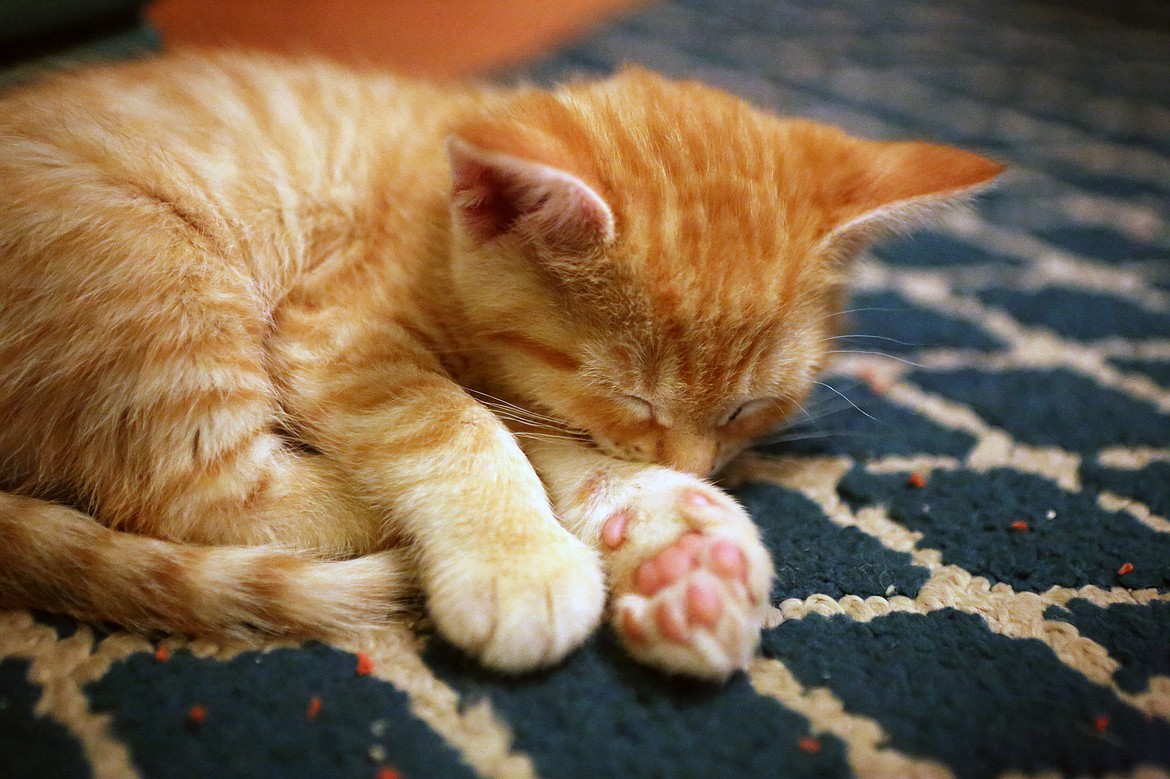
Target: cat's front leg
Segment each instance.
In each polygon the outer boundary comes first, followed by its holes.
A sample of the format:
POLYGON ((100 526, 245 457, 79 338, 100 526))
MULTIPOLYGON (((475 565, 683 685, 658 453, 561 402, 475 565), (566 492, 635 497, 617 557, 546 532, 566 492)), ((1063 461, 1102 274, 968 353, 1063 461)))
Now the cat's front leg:
POLYGON ((557 521, 540 479, 506 426, 404 339, 397 349, 393 329, 343 341, 342 337, 360 329, 338 327, 344 312, 327 311, 316 316, 284 314, 282 337, 274 342, 273 354, 283 379, 283 401, 305 441, 342 464, 360 496, 383 514, 394 529, 385 535, 408 537, 431 615, 442 635, 493 668, 520 671, 554 663, 576 647, 598 626, 604 605, 604 583, 597 552, 566 531, 557 521), (319 322, 328 339, 309 326, 319 322))
POLYGON ((768 602, 774 566, 756 528, 742 507, 724 492, 696 477, 658 466, 616 460, 574 442, 535 441, 525 447, 545 482, 562 521, 576 536, 600 551, 606 565, 610 589, 609 622, 629 652, 641 661, 664 670, 712 679, 723 679, 737 669, 745 667, 755 653, 768 602))
POLYGON ((491 667, 507 671, 522 671, 554 663, 576 647, 598 626, 604 605, 604 582, 597 553, 558 524, 539 480, 507 429, 473 401, 466 407, 432 424, 462 431, 423 456, 385 468, 382 475, 395 499, 395 515, 415 541, 428 610, 441 634, 491 667))

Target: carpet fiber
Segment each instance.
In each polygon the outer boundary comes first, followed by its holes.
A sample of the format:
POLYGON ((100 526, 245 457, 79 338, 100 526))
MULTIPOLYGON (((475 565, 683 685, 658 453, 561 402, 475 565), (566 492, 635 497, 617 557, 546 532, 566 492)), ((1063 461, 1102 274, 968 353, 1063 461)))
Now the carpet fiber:
POLYGON ((43 614, 0 612, 0 777, 380 777, 650 777, 1170 775, 1170 54, 1170 11, 1164 3, 1018 0, 788 0, 677 1, 644 9, 519 74, 549 81, 572 71, 608 71, 625 60, 724 86, 776 111, 820 118, 870 137, 923 137, 980 150, 1013 166, 997 191, 925 232, 875 247, 855 273, 852 336, 841 341, 837 362, 793 430, 734 465, 727 479, 758 521, 778 563, 773 612, 757 662, 721 689, 663 677, 628 662, 604 632, 554 670, 512 680, 484 672, 422 628, 387 629, 344 645, 223 646, 168 638, 158 641, 43 614))

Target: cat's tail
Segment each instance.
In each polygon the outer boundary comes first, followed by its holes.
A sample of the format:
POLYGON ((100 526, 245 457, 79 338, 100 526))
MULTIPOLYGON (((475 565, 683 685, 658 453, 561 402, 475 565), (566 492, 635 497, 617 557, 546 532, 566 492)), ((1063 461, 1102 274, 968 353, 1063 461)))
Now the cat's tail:
POLYGON ((393 550, 347 560, 326 560, 273 547, 236 547, 187 545, 111 530, 79 511, 46 501, 0 492, 0 605, 41 608, 92 621, 109 621, 140 630, 160 629, 192 635, 213 636, 242 635, 253 631, 300 637, 329 637, 389 621, 415 587, 404 552, 393 550))

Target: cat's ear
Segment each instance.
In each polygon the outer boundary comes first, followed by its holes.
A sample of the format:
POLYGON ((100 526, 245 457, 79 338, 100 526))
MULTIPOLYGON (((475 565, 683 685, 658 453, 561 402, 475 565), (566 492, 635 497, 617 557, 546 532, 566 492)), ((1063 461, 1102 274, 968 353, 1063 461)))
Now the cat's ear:
POLYGON ((447 144, 452 174, 452 210, 474 241, 486 242, 509 234, 529 244, 563 253, 589 253, 611 243, 615 236, 615 221, 611 208, 596 189, 577 176, 561 168, 515 155, 478 146, 458 136, 451 136, 447 144))
POLYGON ((884 233, 914 224, 947 207, 963 201, 988 186, 993 179, 1005 170, 1004 166, 973 153, 948 146, 921 142, 878 142, 853 139, 848 170, 838 183, 834 195, 835 207, 831 216, 831 229, 824 242, 830 244, 864 242, 884 233))

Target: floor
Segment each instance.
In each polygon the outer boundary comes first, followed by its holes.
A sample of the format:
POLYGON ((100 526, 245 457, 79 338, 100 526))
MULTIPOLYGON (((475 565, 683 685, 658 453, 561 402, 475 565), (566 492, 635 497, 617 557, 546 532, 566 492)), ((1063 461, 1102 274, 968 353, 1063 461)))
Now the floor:
POLYGON ((281 52, 322 54, 353 64, 390 68, 405 73, 441 78, 468 76, 511 65, 535 56, 587 31, 590 27, 627 8, 647 4, 642 0, 352 0, 342 3, 323 0, 158 0, 149 7, 147 14, 169 44, 234 45, 281 52))

